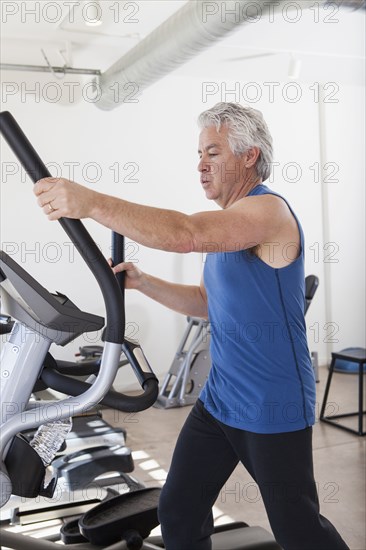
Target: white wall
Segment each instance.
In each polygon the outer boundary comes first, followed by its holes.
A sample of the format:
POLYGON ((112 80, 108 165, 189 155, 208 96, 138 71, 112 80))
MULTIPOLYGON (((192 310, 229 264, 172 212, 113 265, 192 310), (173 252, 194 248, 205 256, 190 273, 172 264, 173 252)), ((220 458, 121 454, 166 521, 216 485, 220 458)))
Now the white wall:
MULTIPOLYGON (((5 98, 2 109, 12 112, 45 162, 53 162, 62 167, 63 176, 69 177, 68 162, 78 163, 72 177, 83 184, 83 173, 99 181, 86 183, 92 188, 133 201, 190 213, 216 207, 204 199, 196 169, 198 133, 195 120, 199 113, 217 101, 236 100, 234 96, 223 96, 222 90, 208 98, 202 95, 203 78, 172 75, 148 89, 136 103, 126 104, 108 113, 100 111, 92 104, 84 100, 70 106, 50 102, 45 97, 38 103, 32 96, 19 93, 5 98), (110 167, 117 163, 120 169, 120 180, 113 182, 114 172, 110 167), (99 174, 91 167, 90 162, 99 164, 99 174), (126 179, 134 168, 134 183, 126 179)), ((293 101, 296 86, 290 87, 286 81, 278 87, 273 101, 263 81, 258 83, 262 91, 261 100, 249 103, 263 112, 274 137, 276 167, 270 187, 284 194, 301 220, 306 236, 306 273, 316 273, 320 279, 320 288, 307 317, 310 349, 319 351, 323 363, 328 357, 326 321, 336 321, 341 328, 335 348, 363 344, 364 311, 357 307, 363 295, 364 244, 361 239, 364 185, 362 176, 364 124, 359 112, 363 89, 355 87, 341 90, 338 104, 326 104, 326 161, 339 164, 339 182, 329 189, 330 229, 331 241, 339 243, 339 262, 331 266, 332 296, 328 308, 335 317, 327 318, 325 288, 324 239, 322 217, 322 189, 316 175, 320 160, 318 104, 309 83, 301 85, 301 99, 293 101)), ((29 180, 22 181, 20 171, 13 175, 5 173, 17 167, 13 155, 2 141, 1 234, 2 247, 50 291, 59 290, 69 296, 81 308, 103 316, 104 312, 98 288, 80 259, 73 253, 58 223, 49 223, 36 204, 29 180)), ((185 319, 131 290, 127 297, 127 335, 139 338, 154 369, 160 375, 168 369, 185 325, 185 319)), ((161 252, 130 244, 126 255, 144 270, 167 279, 190 284, 199 282, 203 259, 198 255, 185 256, 161 252)), ((87 226, 107 257, 110 253, 110 235, 107 229, 87 220, 87 226)), ((81 337, 65 349, 54 350, 54 356, 70 359, 82 343, 94 343, 95 335, 81 337)), ((4 81, 22 80, 30 85, 37 79, 44 87, 45 77, 5 73, 4 81)), ((127 375, 123 380, 128 385, 133 378, 127 375)))
POLYGON ((329 242, 334 243, 328 251, 328 264, 332 299, 329 308, 331 325, 326 332, 329 340, 334 340, 334 349, 341 349, 348 347, 366 347, 365 304, 365 253, 366 249, 365 236, 365 145, 365 89, 361 87, 351 87, 343 86, 340 91, 338 103, 327 104, 325 111, 325 122, 326 130, 325 149, 326 161, 335 160, 339 164, 338 182, 328 183, 329 242))

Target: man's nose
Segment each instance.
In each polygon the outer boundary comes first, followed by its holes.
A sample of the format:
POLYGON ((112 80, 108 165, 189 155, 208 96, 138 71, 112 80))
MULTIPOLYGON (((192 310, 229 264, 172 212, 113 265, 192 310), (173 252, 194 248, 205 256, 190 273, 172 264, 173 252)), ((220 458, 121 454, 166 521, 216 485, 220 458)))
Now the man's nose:
POLYGON ((209 164, 206 162, 201 158, 198 164, 198 166, 197 168, 199 172, 205 172, 209 171, 209 164))

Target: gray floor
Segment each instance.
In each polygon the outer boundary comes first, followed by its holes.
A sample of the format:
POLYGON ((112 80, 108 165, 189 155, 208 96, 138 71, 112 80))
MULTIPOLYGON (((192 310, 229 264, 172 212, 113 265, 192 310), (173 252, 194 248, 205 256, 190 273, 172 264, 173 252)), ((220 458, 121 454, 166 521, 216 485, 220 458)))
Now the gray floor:
MULTIPOLYGON (((321 422, 317 422, 314 429, 314 465, 322 514, 332 521, 352 550, 366 550, 365 525, 365 437, 359 437, 321 422)), ((191 407, 186 407, 178 409, 162 410, 154 409, 131 415, 110 411, 103 413, 104 418, 117 426, 123 426, 127 431, 127 443, 133 451, 135 463, 135 476, 149 486, 163 485, 168 470, 177 435, 191 407)), ((214 513, 217 522, 225 523, 231 520, 242 520, 251 525, 258 525, 270 530, 264 507, 257 489, 252 479, 243 467, 237 467, 221 492, 215 506, 214 513)), ((333 378, 329 400, 328 414, 355 411, 357 407, 357 377, 353 375, 336 373, 333 378)), ((317 385, 317 416, 319 416, 327 372, 326 368, 320 368, 320 381, 317 385)), ((351 419, 350 423, 355 425, 356 419, 351 419)))

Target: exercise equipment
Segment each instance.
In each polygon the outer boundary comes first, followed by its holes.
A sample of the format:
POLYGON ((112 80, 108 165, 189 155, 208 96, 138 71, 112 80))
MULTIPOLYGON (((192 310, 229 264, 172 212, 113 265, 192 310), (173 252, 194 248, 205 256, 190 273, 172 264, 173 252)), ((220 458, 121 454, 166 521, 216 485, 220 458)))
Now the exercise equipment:
MULTIPOLYGON (((152 405, 158 396, 157 380, 137 343, 124 339, 124 297, 121 291, 122 277, 116 277, 79 220, 60 219, 61 224, 94 274, 102 291, 106 307, 107 321, 104 346, 93 384, 71 378, 64 372, 77 367, 67 364, 58 366, 48 351, 52 342, 65 345, 83 332, 100 329, 104 324, 103 318, 81 311, 66 295, 50 293, 4 252, 0 252, 0 294, 7 314, 16 319, 2 353, 1 375, 3 382, 1 389, 2 401, 0 447, 1 457, 0 486, 0 506, 4 507, 13 494, 23 497, 52 496, 56 486, 57 472, 45 487, 45 467, 24 433, 43 424, 67 418, 88 409, 91 403, 100 403, 128 412, 142 410, 152 405), (132 397, 109 390, 121 361, 121 349, 134 370, 143 390, 141 395, 132 397), (40 380, 42 387, 52 387, 72 397, 51 403, 40 401, 31 402, 30 397, 40 380)), ((150 542, 143 540, 157 523, 157 503, 160 489, 140 489, 120 495, 107 488, 103 501, 84 515, 68 529, 63 529, 64 541, 77 542, 68 546, 79 550, 106 549, 160 549, 164 546, 160 538, 155 538, 150 542), (89 537, 93 541, 81 542, 82 536, 89 537)), ((271 535, 261 528, 253 528, 241 523, 213 536, 213 550, 255 550, 279 550, 278 546, 271 535)), ((0 113, 1 131, 33 181, 50 175, 10 113, 0 113)), ((3 530, 1 534, 2 544, 15 550, 60 548, 52 541, 36 539, 3 530)), ((56 459, 55 470, 62 469, 70 481, 82 484, 73 468, 81 455, 77 453, 66 458, 56 459)), ((121 261, 122 240, 115 235, 114 259, 115 263, 121 261)), ((111 460, 99 449, 101 462, 111 460)), ((81 509, 72 509, 74 515, 81 515, 81 509)))
MULTIPOLYGON (((0 256, 0 267, 2 275, 1 292, 2 301, 10 314, 17 319, 8 342, 4 346, 2 356, 2 374, 4 382, 2 386, 3 403, 2 418, 2 446, 6 463, 12 464, 20 448, 34 468, 31 483, 27 484, 24 478, 21 482, 23 489, 19 489, 19 479, 17 475, 17 493, 21 496, 33 497, 44 492, 43 488, 44 468, 38 468, 39 457, 24 439, 17 435, 18 430, 13 427, 15 438, 8 449, 4 446, 10 441, 4 438, 4 431, 19 418, 22 430, 43 424, 43 419, 52 420, 70 417, 70 409, 64 413, 57 410, 62 404, 75 405, 71 411, 81 412, 80 399, 57 402, 56 411, 53 404, 42 405, 36 402, 33 408, 37 409, 39 420, 34 420, 35 414, 31 411, 23 411, 23 403, 27 402, 37 377, 46 382, 50 386, 69 395, 77 395, 86 390, 94 396, 93 388, 102 374, 104 353, 110 348, 106 342, 96 382, 92 386, 86 382, 76 381, 53 371, 51 365, 43 366, 51 342, 65 344, 86 330, 95 330, 104 325, 104 320, 82 312, 64 296, 57 294, 57 298, 62 296, 62 304, 48 293, 13 260, 1 251, 0 256), (36 360, 30 369, 26 358, 34 355, 36 360), (30 385, 27 389, 20 382, 24 379, 30 385), (72 332, 66 328, 72 325, 72 332), (53 383, 55 377, 60 383, 53 383), (19 408, 22 412, 16 416, 19 408)), ((146 393, 136 399, 113 392, 109 392, 114 407, 123 410, 138 410, 150 406, 157 393, 157 381, 145 363, 142 367, 135 361, 135 370, 146 393), (153 382, 149 387, 148 382, 153 382)), ((121 344, 129 355, 129 361, 138 356, 139 347, 133 341, 114 345, 115 352, 112 357, 107 356, 107 366, 112 368, 113 379, 109 372, 101 395, 84 403, 84 409, 97 401, 108 402, 108 396, 103 397, 113 380, 120 361, 121 344)), ((2 483, 2 504, 7 501, 11 493, 4 494, 5 487, 8 492, 10 487, 2 483)), ((50 486, 47 496, 54 490, 54 486, 50 486)))
MULTIPOLYGON (((44 488, 45 469, 38 456, 25 437, 19 433, 49 422, 70 417, 89 408, 92 404, 108 400, 107 392, 120 365, 121 347, 138 377, 144 393, 136 397, 110 392, 114 408, 125 411, 137 411, 149 407, 155 401, 158 391, 158 383, 141 349, 136 342, 124 340, 124 296, 120 285, 106 261, 79 220, 60 219, 61 224, 96 277, 102 292, 106 307, 107 319, 105 344, 95 382, 91 385, 80 381, 76 389, 74 380, 56 372, 66 389, 56 387, 68 395, 78 395, 77 400, 71 397, 56 403, 28 402, 37 380, 43 377, 53 380, 55 376, 52 367, 46 360, 51 343, 65 345, 80 334, 101 329, 104 325, 104 318, 83 312, 66 296, 60 293, 52 294, 45 289, 8 255, 0 251, 0 289, 2 303, 8 315, 16 319, 9 338, 3 347, 1 358, 2 394, 1 431, 0 447, 1 451, 0 502, 2 507, 15 492, 20 496, 33 497, 40 495, 51 496, 55 488, 55 478, 44 488), (27 464, 27 474, 20 478, 21 471, 14 467, 18 454, 27 464), (80 396, 80 387, 84 393, 80 396)), ((6 112, 1 114, 1 132, 34 182, 50 174, 11 115, 6 112)), ((121 261, 120 250, 124 247, 119 241, 122 237, 114 236, 115 261, 121 261)))
POLYGON ((209 350, 210 333, 209 328, 209 322, 199 318, 187 317, 188 324, 169 370, 164 379, 156 402, 154 406, 160 408, 171 408, 194 404, 200 393, 208 376, 211 365, 209 350))
MULTIPOLYGON (((318 288, 319 284, 319 278, 315 275, 308 275, 305 279, 305 305, 304 314, 306 315, 311 303, 318 288)), ((319 382, 319 371, 318 356, 318 352, 311 352, 311 357, 312 365, 314 370, 315 378, 316 382, 319 382)))
MULTIPOLYGON (((348 374, 359 374, 359 365, 353 361, 348 360, 343 358, 343 359, 338 357, 335 361, 333 368, 334 372, 338 372, 348 374)), ((351 347, 340 350, 339 354, 346 355, 344 356, 351 355, 357 355, 364 352, 364 349, 359 347, 351 347)), ((366 364, 363 364, 363 372, 366 373, 366 364)))
POLYGON ((317 276, 313 275, 308 275, 305 279, 305 305, 304 314, 306 314, 317 290, 319 285, 319 279, 317 276))
MULTIPOLYGON (((131 450, 126 445, 126 430, 113 427, 102 418, 102 404, 92 409, 81 415, 74 416, 72 420, 72 428, 58 454, 52 463, 50 468, 57 483, 52 497, 39 496, 38 499, 13 496, 1 511, 3 520, 7 519, 13 524, 25 525, 46 519, 53 519, 83 513, 106 496, 110 490, 114 489, 116 493, 144 487, 129 474, 134 468, 131 450)), ((42 389, 42 397, 46 395, 55 398, 48 390, 48 386, 42 379, 42 373, 48 372, 47 377, 52 376, 52 370, 72 376, 89 376, 97 374, 100 361, 93 358, 86 358, 79 363, 56 361, 48 352, 43 366, 43 370, 33 389, 35 400, 42 389)), ((24 485, 23 475, 27 476, 27 471, 22 466, 22 459, 18 454, 18 447, 14 447, 7 457, 13 477, 16 477, 18 484, 24 485), (21 473, 16 473, 19 468, 21 473)), ((30 443, 34 436, 36 430, 28 430, 21 435, 30 443)), ((118 364, 123 365, 129 362, 123 357, 118 364)), ((29 497, 34 497, 33 492, 37 492, 36 488, 30 490, 29 497)), ((57 382, 52 385, 59 390, 57 382)), ((14 492, 20 492, 20 488, 14 492)))
POLYGON ((0 314, 0 335, 7 334, 11 332, 14 322, 12 321, 10 316, 0 314))

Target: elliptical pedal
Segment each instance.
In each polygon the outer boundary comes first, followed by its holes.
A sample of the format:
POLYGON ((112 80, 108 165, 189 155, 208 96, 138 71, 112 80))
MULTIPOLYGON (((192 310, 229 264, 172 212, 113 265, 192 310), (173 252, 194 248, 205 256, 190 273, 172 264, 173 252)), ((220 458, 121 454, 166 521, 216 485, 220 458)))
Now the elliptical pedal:
POLYGON ((152 529, 159 524, 157 512, 158 503, 161 490, 160 488, 147 488, 134 492, 122 494, 101 503, 85 514, 79 521, 79 526, 81 534, 94 545, 106 546, 125 539, 128 548, 142 548, 143 540, 148 537, 152 529))

